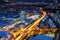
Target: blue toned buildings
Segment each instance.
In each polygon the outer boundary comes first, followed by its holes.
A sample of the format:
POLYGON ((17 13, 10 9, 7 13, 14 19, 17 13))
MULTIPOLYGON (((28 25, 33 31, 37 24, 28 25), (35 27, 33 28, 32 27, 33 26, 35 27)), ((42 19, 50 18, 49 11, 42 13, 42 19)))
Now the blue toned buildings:
POLYGON ((31 40, 53 40, 53 38, 51 37, 46 36, 42 35, 35 35, 37 36, 32 36, 28 39, 31 40))
POLYGON ((0 38, 6 37, 9 33, 10 34, 9 32, 5 31, 0 31, 0 38))

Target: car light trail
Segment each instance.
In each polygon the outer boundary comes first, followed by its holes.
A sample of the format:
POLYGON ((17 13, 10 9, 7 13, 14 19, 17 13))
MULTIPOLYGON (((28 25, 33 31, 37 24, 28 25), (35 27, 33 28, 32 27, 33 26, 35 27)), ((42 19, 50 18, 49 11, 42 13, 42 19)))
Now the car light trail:
POLYGON ((36 29, 36 26, 41 22, 42 19, 43 19, 47 14, 46 14, 46 11, 43 11, 43 9, 41 8, 40 9, 43 14, 42 17, 38 18, 36 21, 29 25, 26 28, 22 28, 20 30, 17 30, 17 32, 14 32, 12 29, 10 32, 12 34, 13 37, 12 38, 11 40, 27 40, 28 37, 32 35, 36 35, 37 34, 51 33, 52 31, 53 33, 56 32, 57 29, 56 28, 52 29, 51 27, 50 29, 43 29, 42 28, 40 29, 40 28, 39 29, 36 29), (35 31, 35 30, 38 30, 38 31, 35 31), (36 32, 36 34, 34 34, 36 32), (26 38, 24 39, 24 38, 26 38), (38 32, 39 31, 39 32, 38 32))

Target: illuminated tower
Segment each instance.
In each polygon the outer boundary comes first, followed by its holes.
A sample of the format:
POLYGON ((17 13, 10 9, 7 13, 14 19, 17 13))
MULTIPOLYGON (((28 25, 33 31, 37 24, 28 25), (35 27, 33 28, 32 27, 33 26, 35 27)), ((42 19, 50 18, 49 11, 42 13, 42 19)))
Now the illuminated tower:
POLYGON ((25 23, 26 16, 25 15, 25 11, 21 11, 20 14, 20 21, 21 23, 25 23))

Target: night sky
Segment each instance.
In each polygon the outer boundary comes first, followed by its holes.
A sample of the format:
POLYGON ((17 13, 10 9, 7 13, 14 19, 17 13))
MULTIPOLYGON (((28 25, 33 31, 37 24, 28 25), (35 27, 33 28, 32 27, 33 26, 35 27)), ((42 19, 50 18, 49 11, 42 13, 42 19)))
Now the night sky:
POLYGON ((12 1, 18 1, 29 2, 37 2, 48 1, 53 1, 51 0, 9 0, 12 1))

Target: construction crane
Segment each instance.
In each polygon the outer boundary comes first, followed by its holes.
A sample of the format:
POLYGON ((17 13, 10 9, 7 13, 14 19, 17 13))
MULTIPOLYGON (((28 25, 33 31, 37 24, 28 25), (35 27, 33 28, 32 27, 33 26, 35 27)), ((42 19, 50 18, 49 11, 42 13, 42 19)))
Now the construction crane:
MULTIPOLYGON (((12 31, 11 29, 10 32, 12 34, 13 37, 10 40, 27 40, 28 37, 32 35, 35 35, 35 34, 44 34, 44 31, 43 31, 44 29, 39 29, 40 28, 36 29, 36 27, 47 14, 46 14, 46 11, 43 11, 43 8, 40 8, 40 10, 43 13, 42 17, 38 18, 36 21, 26 27, 26 28, 21 28, 22 29, 16 30, 16 31, 12 31), (38 30, 36 31, 37 33, 35 33, 35 31, 34 30, 38 30), (38 32, 38 31, 40 31, 38 32), (35 34, 34 33, 35 33, 35 34)), ((54 28, 53 30, 54 33, 57 29, 54 28)), ((50 29, 47 29, 47 30, 50 30, 50 29)), ((48 33, 50 33, 49 31, 48 33)), ((46 32, 46 29, 45 29, 46 32)))

